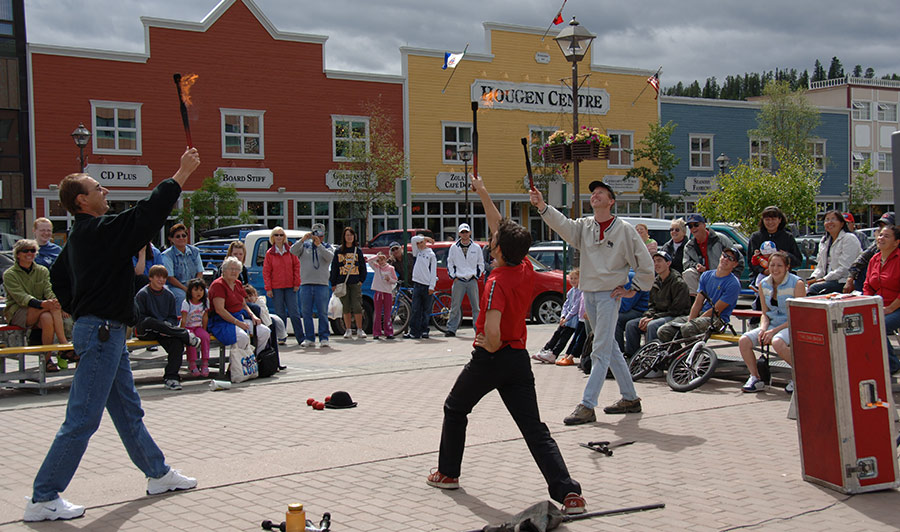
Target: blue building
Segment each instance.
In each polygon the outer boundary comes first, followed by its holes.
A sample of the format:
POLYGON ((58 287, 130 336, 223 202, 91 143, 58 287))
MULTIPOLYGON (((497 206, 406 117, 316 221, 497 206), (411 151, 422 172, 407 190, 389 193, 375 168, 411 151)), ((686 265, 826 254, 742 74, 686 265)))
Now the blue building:
MULTIPOLYGON (((673 172, 676 178, 665 188, 670 194, 683 196, 684 200, 675 213, 667 213, 668 216, 695 212, 695 202, 713 183, 720 170, 717 160, 723 153, 732 165, 742 161, 756 161, 767 167, 773 167, 772 149, 768 140, 751 138, 747 131, 758 128, 757 117, 762 103, 740 101, 660 96, 660 124, 671 121, 677 125, 671 139, 680 162, 673 172)), ((813 133, 813 154, 818 168, 822 173, 822 183, 817 201, 820 213, 832 208, 845 209, 847 186, 850 174, 849 152, 849 132, 850 110, 842 108, 819 107, 820 124, 813 133)))

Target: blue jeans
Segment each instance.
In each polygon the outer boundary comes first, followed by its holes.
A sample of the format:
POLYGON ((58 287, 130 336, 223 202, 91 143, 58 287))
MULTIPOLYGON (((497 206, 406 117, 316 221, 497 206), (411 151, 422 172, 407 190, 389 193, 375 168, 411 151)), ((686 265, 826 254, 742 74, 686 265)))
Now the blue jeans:
MULTIPOLYGON (((889 314, 885 314, 884 324, 885 326, 886 335, 890 334, 900 328, 900 310, 896 310, 889 314)), ((892 374, 900 370, 900 359, 894 351, 893 347, 889 338, 886 336, 886 340, 890 373, 892 374)))
POLYGON ((634 319, 638 319, 644 314, 641 310, 632 309, 627 311, 619 313, 616 325, 615 336, 618 347, 623 353, 627 353, 626 349, 625 336, 626 326, 628 322, 634 319))
POLYGON ((432 306, 431 301, 431 295, 429 295, 429 286, 421 283, 413 282, 413 286, 409 330, 410 335, 417 338, 429 332, 429 323, 432 306))
POLYGON ((329 338, 328 304, 331 296, 331 291, 327 285, 308 284, 300 286, 300 300, 304 329, 304 339, 313 342, 315 341, 315 329, 313 317, 314 312, 318 316, 319 324, 318 333, 320 341, 327 341, 329 338))
POLYGON ((34 480, 32 501, 37 502, 51 501, 67 488, 87 447, 89 440, 100 424, 105 406, 132 461, 147 477, 158 478, 168 473, 169 469, 162 452, 151 437, 144 424, 140 397, 135 387, 125 342, 126 326, 122 323, 89 315, 78 318, 73 327, 72 340, 74 352, 81 357, 70 389, 65 419, 54 440, 34 480), (109 324, 110 336, 104 343, 98 339, 98 329, 104 322, 109 324))
POLYGON ((585 292, 584 296, 585 308, 594 333, 593 348, 591 354, 592 367, 588 382, 583 393, 582 404, 589 408, 595 408, 607 374, 607 370, 611 369, 623 398, 629 400, 634 400, 638 398, 628 366, 615 339, 615 331, 620 301, 611 297, 611 291, 585 292))
POLYGON ((300 311, 298 305, 297 291, 296 293, 293 288, 282 288, 278 289, 272 289, 274 302, 273 303, 275 312, 286 324, 289 314, 293 329, 295 338, 299 343, 304 337, 304 330, 302 325, 300 311))
POLYGON ((807 295, 810 296, 834 293, 841 293, 845 284, 837 281, 822 281, 813 284, 807 291, 807 295))
MULTIPOLYGON (((640 348, 641 337, 644 333, 639 328, 640 317, 631 320, 626 324, 625 335, 625 345, 624 354, 627 358, 633 356, 640 348)), ((671 316, 652 319, 647 325, 646 330, 647 343, 657 339, 657 332, 660 327, 675 318, 671 316)))
POLYGON ((451 292, 451 305, 448 323, 448 331, 456 333, 462 318, 462 305, 464 296, 468 296, 469 301, 472 309, 472 323, 474 328, 478 318, 479 310, 479 299, 478 282, 477 278, 473 277, 467 281, 457 279, 453 281, 451 292))

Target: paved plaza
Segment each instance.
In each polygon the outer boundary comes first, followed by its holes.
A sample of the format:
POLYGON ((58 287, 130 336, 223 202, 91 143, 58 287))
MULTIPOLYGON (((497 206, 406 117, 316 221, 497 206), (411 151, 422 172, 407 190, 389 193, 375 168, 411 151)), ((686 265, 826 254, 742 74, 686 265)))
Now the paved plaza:
MULTIPOLYGON (((262 519, 282 522, 288 502, 302 502, 315 523, 324 511, 331 512, 333 531, 463 531, 503 521, 537 501, 549 500, 545 484, 520 435, 496 393, 489 394, 471 413, 459 491, 442 491, 425 485, 426 474, 436 465, 444 399, 471 350, 472 331, 462 331, 458 338, 434 337, 430 340, 356 341, 333 338, 331 349, 301 349, 293 346, 281 353, 288 370, 273 378, 255 381, 218 392, 209 391, 206 380, 186 380, 183 392, 164 391, 160 382, 162 369, 139 371, 137 376, 149 429, 173 467, 199 479, 198 489, 164 496, 145 496, 146 481, 131 463, 108 417, 103 419, 64 498, 87 507, 86 517, 67 522, 23 523, 24 497, 65 413, 66 390, 56 390, 44 396, 21 390, 0 390, 0 452, 3 458, 0 479, 0 532, 25 529, 54 531, 173 530, 259 530, 262 519), (320 400, 338 389, 348 391, 360 405, 354 409, 314 411, 305 404, 308 396, 320 400)), ((790 398, 778 386, 756 395, 740 393, 741 373, 730 379, 716 378, 694 392, 673 393, 662 378, 637 382, 644 413, 609 417, 598 408, 598 422, 569 428, 561 422, 579 400, 586 378, 577 368, 533 365, 541 413, 560 446, 573 477, 582 484, 589 512, 664 502, 665 509, 568 523, 559 530, 665 530, 884 531, 900 529, 900 494, 896 490, 849 496, 802 481, 796 424, 785 418, 790 398), (595 440, 636 441, 608 457, 577 445, 595 440)), ((538 350, 553 332, 554 326, 529 326, 529 351, 538 350)), ((607 381, 600 400, 602 406, 618 398, 615 382, 607 381)))

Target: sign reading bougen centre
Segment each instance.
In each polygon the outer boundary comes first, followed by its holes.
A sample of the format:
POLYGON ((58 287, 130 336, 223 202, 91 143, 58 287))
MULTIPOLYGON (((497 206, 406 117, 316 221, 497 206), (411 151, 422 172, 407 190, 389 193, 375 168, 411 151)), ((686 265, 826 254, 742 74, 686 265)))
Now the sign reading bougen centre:
MULTIPOLYGON (((481 80, 475 79, 471 87, 472 100, 479 102, 480 107, 505 110, 520 110, 538 112, 571 112, 572 104, 571 88, 541 84, 515 83, 492 80, 481 80)), ((578 101, 580 114, 606 115, 609 110, 609 93, 604 89, 588 87, 579 90, 578 101)))

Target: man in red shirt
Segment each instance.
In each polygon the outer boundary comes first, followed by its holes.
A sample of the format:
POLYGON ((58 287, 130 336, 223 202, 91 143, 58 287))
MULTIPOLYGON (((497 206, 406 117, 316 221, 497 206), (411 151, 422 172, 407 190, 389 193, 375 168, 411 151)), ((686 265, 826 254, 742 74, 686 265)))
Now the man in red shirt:
POLYGON ((526 256, 531 244, 531 234, 523 227, 509 220, 502 220, 481 179, 473 176, 470 183, 481 199, 491 234, 490 254, 494 262, 494 267, 482 291, 472 358, 459 375, 444 404, 444 415, 438 466, 427 478, 428 485, 444 489, 457 489, 465 441, 467 416, 483 396, 496 389, 520 430, 547 483, 550 497, 563 504, 562 510, 568 514, 584 513, 586 507, 579 483, 571 478, 560 452, 547 427, 540 419, 530 359, 526 348, 526 318, 530 302, 531 286, 534 274, 531 263, 526 256))

